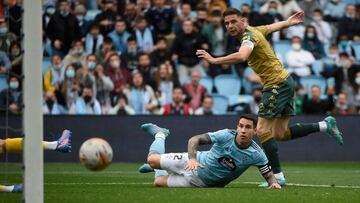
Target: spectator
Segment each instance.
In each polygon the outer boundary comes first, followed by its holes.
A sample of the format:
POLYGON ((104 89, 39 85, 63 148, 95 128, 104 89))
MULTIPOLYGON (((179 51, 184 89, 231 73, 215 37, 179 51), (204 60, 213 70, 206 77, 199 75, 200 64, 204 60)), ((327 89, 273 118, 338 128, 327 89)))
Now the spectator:
MULTIPOLYGON (((271 24, 276 22, 283 21, 284 17, 280 14, 281 10, 281 6, 277 0, 273 0, 264 4, 262 8, 265 8, 260 10, 260 14, 262 14, 263 24, 271 24)), ((267 38, 270 39, 271 42, 277 41, 284 38, 284 37, 280 31, 278 31, 270 34, 269 34, 267 38)))
MULTIPOLYGON (((300 8, 304 13, 304 23, 305 25, 309 25, 313 19, 313 14, 315 10, 320 9, 322 8, 320 4, 320 1, 316 0, 305 0, 300 2, 299 3, 300 8)), ((285 16, 284 17, 285 19, 285 16)))
POLYGON ((102 46, 97 50, 95 56, 96 54, 97 62, 104 65, 105 65, 105 62, 108 61, 110 56, 116 53, 114 48, 112 39, 109 37, 105 37, 102 46))
POLYGON ((114 85, 112 81, 109 77, 104 74, 104 69, 103 65, 99 64, 97 64, 94 72, 88 72, 90 73, 90 77, 93 82, 94 89, 96 93, 96 98, 99 102, 101 106, 103 114, 106 114, 111 107, 111 105, 110 94, 114 87, 114 85))
POLYGON ((194 23, 194 30, 197 32, 201 32, 202 28, 209 22, 207 22, 208 18, 207 10, 205 8, 201 7, 197 9, 196 21, 194 23))
POLYGON ((172 60, 178 60, 178 67, 177 67, 180 83, 183 84, 189 80, 189 75, 190 71, 194 70, 198 70, 201 74, 201 76, 205 76, 206 74, 202 66, 201 66, 199 58, 195 54, 197 49, 207 49, 208 47, 207 43, 202 35, 193 31, 193 24, 190 20, 186 20, 183 24, 183 32, 178 34, 175 39, 173 44, 172 51, 172 60))
POLYGON ((54 92, 57 91, 61 91, 61 87, 64 81, 65 77, 65 66, 63 66, 61 58, 59 55, 54 55, 52 58, 52 62, 51 66, 47 71, 45 74, 44 79, 44 91, 46 92, 50 91, 54 92))
POLYGON ((306 27, 305 35, 302 46, 303 46, 304 50, 311 52, 311 53, 315 58, 316 59, 320 59, 324 57, 325 56, 324 47, 320 40, 319 39, 317 33, 317 31, 314 26, 309 25, 309 26, 306 27))
POLYGON ((115 4, 114 0, 103 0, 104 4, 103 11, 96 16, 94 20, 95 23, 99 24, 100 28, 100 31, 103 36, 107 36, 113 29, 114 31, 114 25, 117 17, 115 4))
MULTIPOLYGON (((293 13, 302 11, 302 10, 299 5, 295 0, 281 0, 279 1, 278 2, 279 8, 279 12, 282 16, 285 20, 286 19, 292 15, 293 13)), ((262 9, 265 9, 267 5, 267 3, 266 3, 260 8, 260 12, 262 12, 262 9)))
POLYGON ((139 55, 138 60, 138 71, 142 74, 144 79, 144 83, 154 87, 154 73, 158 70, 156 70, 157 68, 156 67, 152 67, 151 64, 150 56, 148 54, 144 53, 143 53, 139 55))
POLYGON ((292 48, 293 49, 286 54, 286 63, 288 66, 287 70, 288 68, 289 73, 291 73, 295 80, 299 80, 299 77, 307 76, 311 75, 310 65, 315 61, 314 57, 310 52, 303 49, 302 50, 301 43, 301 39, 298 37, 293 37, 291 41, 292 48))
POLYGON ((252 68, 248 67, 246 67, 243 74, 243 85, 245 92, 245 94, 252 94, 253 90, 258 87, 261 86, 261 80, 259 76, 254 72, 252 68))
POLYGON ((108 114, 115 115, 135 115, 136 113, 134 109, 130 106, 128 105, 128 101, 126 96, 122 94, 118 97, 118 98, 114 107, 110 109, 108 114))
POLYGON ((175 33, 179 32, 181 29, 182 23, 186 20, 190 20, 194 22, 196 18, 195 13, 192 12, 191 5, 185 2, 183 3, 182 3, 177 13, 173 30, 174 30, 175 33))
POLYGON ((334 102, 333 93, 335 92, 329 91, 328 92, 327 99, 321 99, 321 96, 320 87, 315 85, 311 88, 311 98, 309 98, 306 94, 303 101, 303 105, 302 109, 305 114, 325 114, 333 110, 334 106, 334 102))
POLYGON ((44 98, 44 102, 42 107, 43 113, 43 114, 54 115, 66 114, 67 113, 65 109, 62 105, 58 104, 56 97, 54 93, 55 92, 49 91, 45 93, 44 98))
POLYGON ((66 55, 71 47, 72 43, 77 40, 81 39, 81 31, 76 18, 70 11, 70 3, 66 0, 62 0, 59 4, 59 10, 51 17, 47 27, 46 34, 50 38, 52 45, 52 54, 56 54, 62 57, 66 55))
POLYGON ((150 53, 151 62, 152 66, 158 67, 159 65, 171 60, 171 55, 169 51, 166 43, 166 39, 162 37, 160 37, 157 42, 155 46, 155 50, 154 51, 150 53))
POLYGON ((136 24, 135 33, 137 44, 139 48, 139 51, 147 53, 149 53, 154 49, 154 45, 153 34, 150 28, 148 27, 147 22, 145 17, 141 16, 139 16, 136 20, 136 24))
POLYGON ((121 54, 121 59, 123 62, 124 67, 125 67, 130 71, 137 69, 138 65, 138 58, 140 54, 138 49, 137 47, 137 43, 135 37, 131 36, 130 36, 127 41, 127 49, 125 53, 121 54))
POLYGON ((330 45, 332 38, 332 31, 329 23, 323 20, 323 15, 321 10, 319 9, 315 9, 313 15, 313 19, 311 23, 311 25, 315 27, 317 35, 317 37, 323 45, 330 45))
POLYGON ((78 25, 79 25, 82 37, 84 37, 88 31, 89 29, 90 22, 89 21, 85 19, 86 11, 87 13, 85 6, 81 4, 78 4, 75 8, 75 14, 78 21, 78 25))
POLYGON ((75 114, 98 115, 102 115, 100 103, 97 100, 93 95, 93 90, 91 86, 87 87, 85 87, 87 86, 83 87, 81 96, 77 98, 75 102, 71 107, 69 113, 71 114, 75 114))
POLYGON ((120 93, 126 88, 128 88, 131 80, 131 77, 129 71, 125 68, 121 66, 121 61, 120 57, 116 54, 114 54, 110 56, 109 60, 105 69, 105 74, 110 77, 114 85, 113 91, 111 93, 111 99, 113 102, 112 98, 120 93))
POLYGON ((302 85, 297 85, 295 88, 295 99, 294 97, 295 102, 295 106, 296 114, 299 115, 297 114, 302 114, 303 112, 303 108, 302 110, 303 106, 304 96, 306 95, 306 91, 303 87, 302 85))
POLYGON ((125 9, 124 15, 124 19, 129 30, 135 27, 136 23, 136 18, 138 17, 138 13, 139 13, 137 9, 137 5, 135 3, 131 2, 130 2, 126 4, 125 9))
POLYGON ((5 19, 0 19, 0 51, 2 51, 6 53, 8 52, 9 45, 10 43, 10 39, 9 41, 10 36, 8 35, 10 35, 7 23, 6 23, 5 19))
POLYGON ((9 110, 10 113, 17 114, 21 113, 23 108, 23 98, 19 80, 16 76, 12 75, 9 76, 8 84, 8 88, 5 89, 1 91, 0 96, 0 109, 1 111, 5 111, 9 110))
POLYGON ((249 103, 249 108, 250 112, 249 113, 256 115, 258 115, 259 108, 260 102, 261 104, 262 94, 262 89, 259 87, 257 87, 253 89, 252 95, 254 99, 249 103))
POLYGON ((56 4, 54 2, 50 1, 46 4, 45 9, 45 11, 42 18, 43 26, 43 34, 45 35, 47 28, 49 22, 51 18, 55 13, 56 11, 56 7, 55 9, 56 4))
POLYGON ((80 90, 80 86, 75 79, 75 70, 73 66, 69 65, 66 69, 65 78, 65 86, 62 91, 65 96, 66 106, 67 109, 69 109, 76 100, 78 98, 80 90))
POLYGON ((356 74, 354 88, 353 95, 354 99, 354 103, 357 108, 357 109, 359 112, 360 115, 360 72, 359 70, 356 74))
POLYGON ((336 93, 340 93, 342 92, 347 94, 351 94, 351 92, 349 92, 352 88, 352 87, 355 83, 355 76, 356 72, 360 71, 360 65, 354 63, 352 59, 345 53, 341 53, 339 63, 336 69, 335 70, 333 77, 335 77, 335 87, 336 93))
MULTIPOLYGON (((80 67, 82 68, 77 69, 76 74, 76 81, 79 85, 88 86, 93 86, 93 90, 95 90, 94 87, 95 83, 94 85, 93 80, 90 79, 88 74, 89 74, 91 71, 93 76, 94 75, 94 71, 97 63, 96 62, 97 60, 95 55, 91 54, 89 55, 87 55, 85 63, 80 67)), ((97 91, 93 91, 95 92, 97 91)))
POLYGON ((156 37, 160 36, 165 36, 170 35, 172 30, 174 18, 175 18, 175 12, 172 7, 165 6, 165 0, 154 0, 154 6, 151 7, 145 14, 147 20, 148 20, 149 24, 153 26, 156 37))
POLYGON ((300 37, 298 38, 304 39, 305 30, 305 26, 301 23, 298 24, 287 28, 286 35, 286 39, 291 39, 296 36, 296 37, 300 37))
POLYGON ((162 106, 168 103, 171 103, 172 99, 172 92, 174 87, 178 87, 179 83, 174 75, 174 71, 170 63, 164 63, 160 65, 155 75, 155 85, 156 95, 161 106, 162 106))
POLYGON ((346 6, 346 4, 341 2, 341 0, 331 0, 326 4, 324 12, 325 20, 331 22, 338 22, 339 19, 343 17, 346 6))
POLYGON ((193 110, 191 108, 189 104, 184 103, 185 94, 184 96, 183 91, 180 87, 175 87, 173 90, 172 98, 173 98, 171 103, 166 104, 162 107, 161 112, 163 115, 191 115, 193 114, 193 110))
POLYGON ((346 8, 346 12, 344 16, 339 20, 338 27, 338 32, 339 32, 338 36, 345 35, 347 36, 349 40, 353 40, 354 36, 360 36, 360 20, 356 13, 356 9, 355 5, 351 4, 348 4, 346 8))
POLYGON ((10 16, 6 17, 9 19, 7 20, 9 23, 9 30, 12 34, 13 33, 19 38, 21 34, 22 21, 22 17, 23 11, 22 7, 17 4, 17 0, 9 0, 8 3, 8 15, 10 16))
POLYGON ((338 93, 337 103, 336 101, 335 107, 332 112, 333 114, 338 115, 349 115, 358 113, 356 111, 355 105, 354 107, 349 101, 348 102, 347 95, 344 93, 340 93, 339 95, 338 93))
POLYGON ((202 106, 197 109, 196 110, 194 114, 195 115, 215 115, 218 113, 212 109, 213 107, 213 100, 211 96, 206 96, 203 98, 202 105, 202 106))
POLYGON ((355 50, 352 44, 352 43, 351 39, 350 41, 347 35, 342 35, 339 37, 338 50, 339 48, 339 53, 341 53, 345 52, 350 56, 351 56, 352 59, 355 59, 356 57, 356 55, 355 50))
POLYGON ((259 13, 251 9, 250 5, 246 3, 243 3, 240 8, 240 12, 241 12, 243 17, 246 17, 250 26, 258 26, 262 25, 262 21, 261 17, 259 13))
POLYGON ((11 72, 19 76, 23 75, 22 74, 23 50, 22 52, 21 47, 19 43, 17 42, 12 42, 9 48, 9 59, 11 62, 11 67, 12 65, 11 72))
POLYGON ((85 63, 87 55, 86 54, 84 50, 83 42, 80 40, 76 40, 75 42, 74 40, 72 47, 69 52, 65 57, 63 60, 63 63, 65 67, 70 64, 71 64, 76 67, 74 68, 79 68, 83 66, 85 63))
POLYGON ((130 37, 130 33, 127 31, 126 30, 126 24, 124 20, 117 20, 115 24, 115 28, 114 31, 111 32, 107 35, 111 38, 112 38, 114 46, 116 51, 120 54, 124 53, 126 50, 126 43, 129 37, 130 37))
POLYGON ((185 94, 188 96, 189 103, 191 108, 194 109, 195 109, 199 108, 203 99, 207 94, 207 92, 206 88, 202 85, 201 86, 200 81, 201 77, 199 72, 195 70, 191 72, 191 82, 184 85, 185 94))
POLYGON ((130 88, 124 89, 123 93, 127 96, 130 106, 135 110, 136 114, 149 114, 153 112, 156 108, 158 104, 153 90, 150 86, 145 84, 141 73, 135 70, 132 74, 132 85, 130 88))
POLYGON ((86 54, 94 54, 100 49, 102 44, 103 44, 104 38, 102 34, 100 34, 100 26, 95 23, 94 23, 90 25, 89 32, 86 34, 85 41, 86 54))

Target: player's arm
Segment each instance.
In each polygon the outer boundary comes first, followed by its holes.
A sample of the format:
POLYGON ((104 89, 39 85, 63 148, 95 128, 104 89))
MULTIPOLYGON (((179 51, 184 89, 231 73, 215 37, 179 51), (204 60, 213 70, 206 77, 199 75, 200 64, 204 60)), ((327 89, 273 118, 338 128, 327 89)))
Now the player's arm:
POLYGON ((281 30, 281 29, 289 27, 300 23, 303 22, 304 12, 302 11, 300 12, 298 12, 289 17, 287 20, 274 23, 266 26, 268 30, 268 33, 275 32, 281 30))
POLYGON ((191 170, 195 170, 198 168, 202 168, 203 166, 199 163, 197 162, 196 158, 197 150, 199 145, 211 144, 212 142, 208 134, 200 134, 202 135, 197 135, 190 138, 188 142, 188 156, 189 160, 185 168, 186 169, 191 170))
POLYGON ((274 175, 272 171, 270 166, 267 164, 266 164, 262 166, 258 166, 260 172, 266 181, 268 182, 269 188, 280 189, 281 189, 281 187, 276 180, 274 175))
POLYGON ((241 47, 238 52, 230 54, 226 56, 222 57, 212 57, 209 53, 204 50, 198 50, 196 51, 196 55, 200 58, 202 58, 212 64, 234 64, 241 63, 247 61, 248 58, 252 52, 254 46, 252 42, 250 41, 246 41, 242 43, 241 47))

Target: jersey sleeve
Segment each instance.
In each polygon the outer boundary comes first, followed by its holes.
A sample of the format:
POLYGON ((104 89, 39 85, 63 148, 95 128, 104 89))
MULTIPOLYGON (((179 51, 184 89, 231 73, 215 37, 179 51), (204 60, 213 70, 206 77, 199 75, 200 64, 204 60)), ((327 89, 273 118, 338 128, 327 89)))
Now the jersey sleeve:
POLYGON ((243 35, 241 42, 241 47, 242 47, 246 46, 251 48, 252 49, 256 46, 257 46, 259 40, 258 39, 253 32, 249 31, 246 31, 243 35))
POLYGON ((254 27, 259 31, 266 37, 269 33, 269 28, 268 30, 267 26, 263 25, 265 26, 260 26, 254 27))
POLYGON ((257 166, 261 174, 264 175, 270 172, 271 172, 271 166, 270 166, 267 158, 264 152, 260 152, 256 155, 258 155, 257 158, 255 165, 257 166))
POLYGON ((212 143, 223 143, 227 141, 232 138, 233 138, 233 136, 230 130, 226 129, 222 129, 224 130, 220 130, 215 132, 209 132, 208 134, 210 138, 212 143))

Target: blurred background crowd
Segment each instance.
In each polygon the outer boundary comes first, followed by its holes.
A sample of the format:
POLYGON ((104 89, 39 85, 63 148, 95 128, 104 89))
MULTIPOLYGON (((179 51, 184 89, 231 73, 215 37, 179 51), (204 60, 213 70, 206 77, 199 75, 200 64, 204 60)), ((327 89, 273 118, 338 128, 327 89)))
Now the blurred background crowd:
MULTIPOLYGON (((274 46, 274 51, 297 83, 295 99, 297 114, 324 114, 329 113, 339 115, 360 114, 360 0, 354 0, 159 0, 43 0, 43 66, 30 68, 42 68, 43 76, 43 114, 59 115, 64 114, 124 115, 215 115, 226 114, 257 113, 262 94, 260 79, 246 63, 230 65, 213 65, 199 59, 195 56, 196 49, 206 49, 214 56, 223 56, 237 51, 240 46, 239 42, 227 34, 222 19, 222 12, 229 7, 238 8, 247 20, 248 25, 253 26, 265 25, 284 20, 295 12, 303 10, 305 14, 304 23, 269 35, 268 40, 274 46)), ((22 0, 4 0, 0 5, 0 111, 21 114, 23 106, 22 95, 22 87, 23 73, 22 69, 23 49, 22 19, 23 15, 22 0)))

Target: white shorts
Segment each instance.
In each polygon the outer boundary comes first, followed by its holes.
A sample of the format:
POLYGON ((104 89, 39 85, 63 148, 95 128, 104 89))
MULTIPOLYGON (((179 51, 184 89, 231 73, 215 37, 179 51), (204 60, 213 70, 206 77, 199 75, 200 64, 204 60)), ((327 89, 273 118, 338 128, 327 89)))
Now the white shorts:
POLYGON ((187 163, 188 159, 188 153, 165 153, 167 154, 162 154, 160 158, 160 165, 162 169, 167 171, 169 174, 167 183, 168 187, 207 187, 199 177, 198 178, 197 171, 186 170, 185 167, 187 163))

